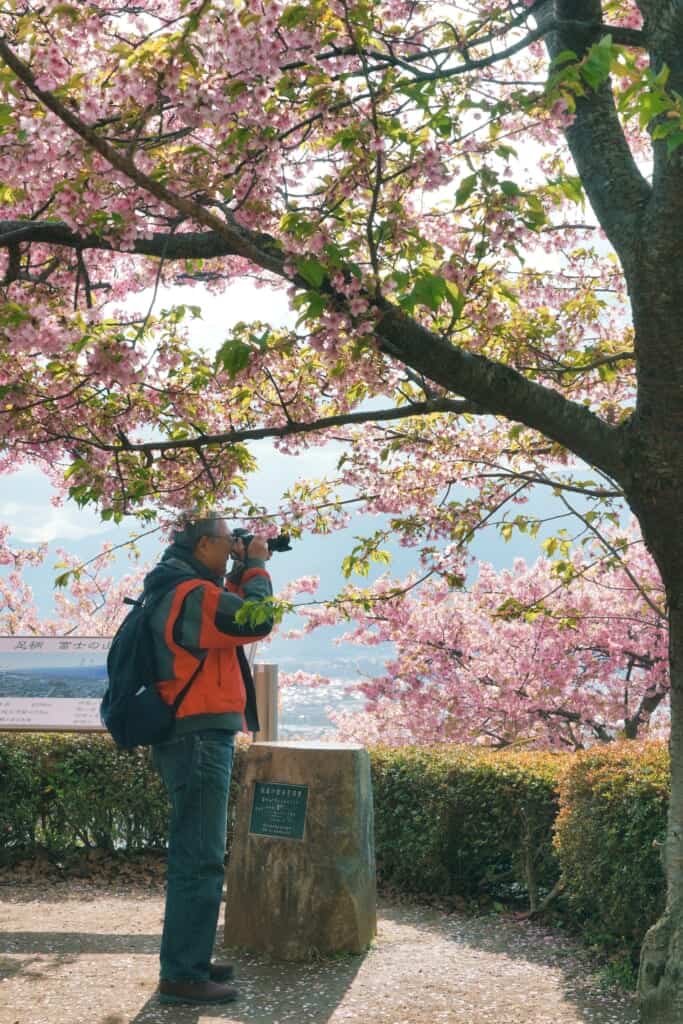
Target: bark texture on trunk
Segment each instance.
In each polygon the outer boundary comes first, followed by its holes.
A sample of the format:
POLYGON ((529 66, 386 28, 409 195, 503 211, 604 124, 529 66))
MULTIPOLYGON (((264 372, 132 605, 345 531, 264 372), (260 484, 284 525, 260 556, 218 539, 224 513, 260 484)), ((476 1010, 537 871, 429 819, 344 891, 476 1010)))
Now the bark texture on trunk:
POLYGON ((669 592, 670 610, 671 701, 672 706, 670 747, 672 780, 666 839, 662 849, 663 864, 667 880, 667 904, 663 916, 647 933, 642 949, 638 986, 643 1024, 680 1024, 683 1020, 683 599, 683 581, 679 581, 678 586, 669 592))

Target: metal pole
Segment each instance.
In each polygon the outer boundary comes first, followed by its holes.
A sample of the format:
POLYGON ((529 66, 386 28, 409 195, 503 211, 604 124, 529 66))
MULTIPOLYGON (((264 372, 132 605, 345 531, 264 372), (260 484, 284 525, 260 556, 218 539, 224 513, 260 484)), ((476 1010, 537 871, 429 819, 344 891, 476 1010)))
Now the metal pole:
POLYGON ((277 741, 278 737, 278 668, 277 664, 256 663, 253 671, 259 720, 261 729, 254 737, 255 741, 277 741))

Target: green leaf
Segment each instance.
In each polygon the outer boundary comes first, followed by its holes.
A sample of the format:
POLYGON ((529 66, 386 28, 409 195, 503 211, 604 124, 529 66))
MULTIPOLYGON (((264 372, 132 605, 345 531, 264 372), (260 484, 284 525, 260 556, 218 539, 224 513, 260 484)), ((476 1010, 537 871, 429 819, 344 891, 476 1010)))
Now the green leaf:
POLYGON ((15 302, 10 301, 0 305, 0 324, 10 327, 17 327, 27 321, 31 320, 31 315, 25 307, 15 302))
POLYGON ((683 131, 678 130, 670 134, 667 139, 667 150, 669 155, 670 155, 683 145, 683 131))
POLYGON ((323 311, 325 307, 325 299, 322 294, 316 291, 307 291, 296 296, 293 302, 294 308, 303 310, 297 321, 297 326, 305 321, 317 318, 323 311))
POLYGON ((551 66, 558 66, 579 60, 576 52, 569 49, 567 49, 560 52, 551 62, 551 66))
POLYGON ((315 288, 319 288, 325 279, 326 275, 326 271, 323 265, 315 258, 307 257, 297 259, 297 268, 299 273, 304 279, 309 284, 315 288))
POLYGON ((477 174, 471 174, 463 179, 457 189, 455 199, 457 205, 463 205, 470 197, 477 183, 477 174))
POLYGON ((563 177, 559 183, 560 189, 569 201, 579 204, 584 202, 584 194, 581 179, 577 176, 568 175, 563 177))
POLYGON ((598 374, 602 382, 608 383, 617 378, 618 374, 616 367, 610 364, 604 364, 598 367, 598 374))
POLYGON ((64 472, 63 477, 66 481, 75 474, 87 468, 88 464, 84 459, 77 458, 73 462, 64 472))
POLYGON ((343 559, 341 568, 344 577, 348 579, 354 572, 359 575, 364 576, 368 576, 369 572, 369 566, 366 560, 360 559, 352 554, 343 559))
POLYGON ((594 91, 608 79, 614 55, 614 48, 611 35, 607 35, 598 43, 591 46, 581 68, 581 75, 594 91))
POLYGON ((672 101, 665 93, 658 93, 646 92, 640 96, 637 103, 640 128, 646 128, 649 123, 655 118, 661 114, 666 112, 672 108, 672 101))
POLYGON ((74 24, 79 20, 80 14, 78 6, 67 3, 60 3, 53 8, 51 12, 53 16, 58 15, 63 15, 69 19, 74 24))
POLYGON ((308 16, 308 8, 302 4, 297 4, 283 12, 280 18, 280 23, 282 27, 292 29, 305 22, 308 16))
POLYGON ((434 128, 437 133, 444 138, 449 138, 453 131, 453 124, 452 119, 445 114, 441 113, 435 117, 432 122, 434 128))
POLYGON ((390 553, 384 550, 378 549, 374 549, 370 551, 370 559, 377 564, 389 565, 392 559, 390 553))
POLYGON ((424 305, 435 312, 447 297, 446 283, 445 279, 436 275, 426 275, 417 279, 410 293, 401 301, 401 305, 410 310, 414 309, 415 305, 424 305))
POLYGON ((532 230, 537 230, 547 222, 547 216, 541 201, 537 195, 527 195, 525 199, 527 207, 524 214, 524 223, 532 230))
POLYGON ((505 195, 512 197, 520 194, 521 190, 515 182, 510 180, 502 180, 500 183, 500 188, 505 195))
POLYGON ((7 129, 11 125, 13 124, 14 118, 14 109, 10 104, 4 103, 0 103, 0 133, 7 129))
POLYGON ((237 339, 230 339, 219 349, 216 355, 215 362, 216 366, 221 365, 230 376, 234 377, 247 367, 251 357, 252 349, 248 345, 237 339))
POLYGON ((459 319, 466 302, 466 296, 462 293, 457 285, 453 282, 446 280, 445 282, 446 298, 450 303, 452 307, 455 319, 459 319))
POLYGON ((416 82, 410 81, 402 81, 398 87, 397 91, 409 97, 424 111, 429 111, 429 98, 434 95, 435 89, 435 83, 427 81, 416 82))

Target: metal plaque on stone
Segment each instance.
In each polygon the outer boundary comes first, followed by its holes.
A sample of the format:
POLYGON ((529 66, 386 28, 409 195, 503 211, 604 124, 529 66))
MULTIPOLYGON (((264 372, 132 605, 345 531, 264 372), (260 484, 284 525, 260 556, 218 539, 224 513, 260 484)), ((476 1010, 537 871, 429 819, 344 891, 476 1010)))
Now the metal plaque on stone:
POLYGON ((302 840, 304 836, 309 786, 304 785, 257 781, 255 784, 249 831, 252 835, 272 837, 282 839, 302 840))

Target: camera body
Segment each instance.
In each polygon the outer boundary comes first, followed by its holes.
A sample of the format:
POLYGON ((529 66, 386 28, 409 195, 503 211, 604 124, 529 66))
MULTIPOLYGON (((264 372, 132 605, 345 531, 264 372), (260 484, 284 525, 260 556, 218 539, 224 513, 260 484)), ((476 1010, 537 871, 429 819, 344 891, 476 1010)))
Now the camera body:
MULTIPOLYGON (((268 548, 271 552, 277 552, 292 551, 289 534, 281 534, 275 537, 266 539, 268 548)), ((237 539, 241 540, 246 551, 254 535, 241 528, 238 528, 233 531, 233 536, 237 539)))

